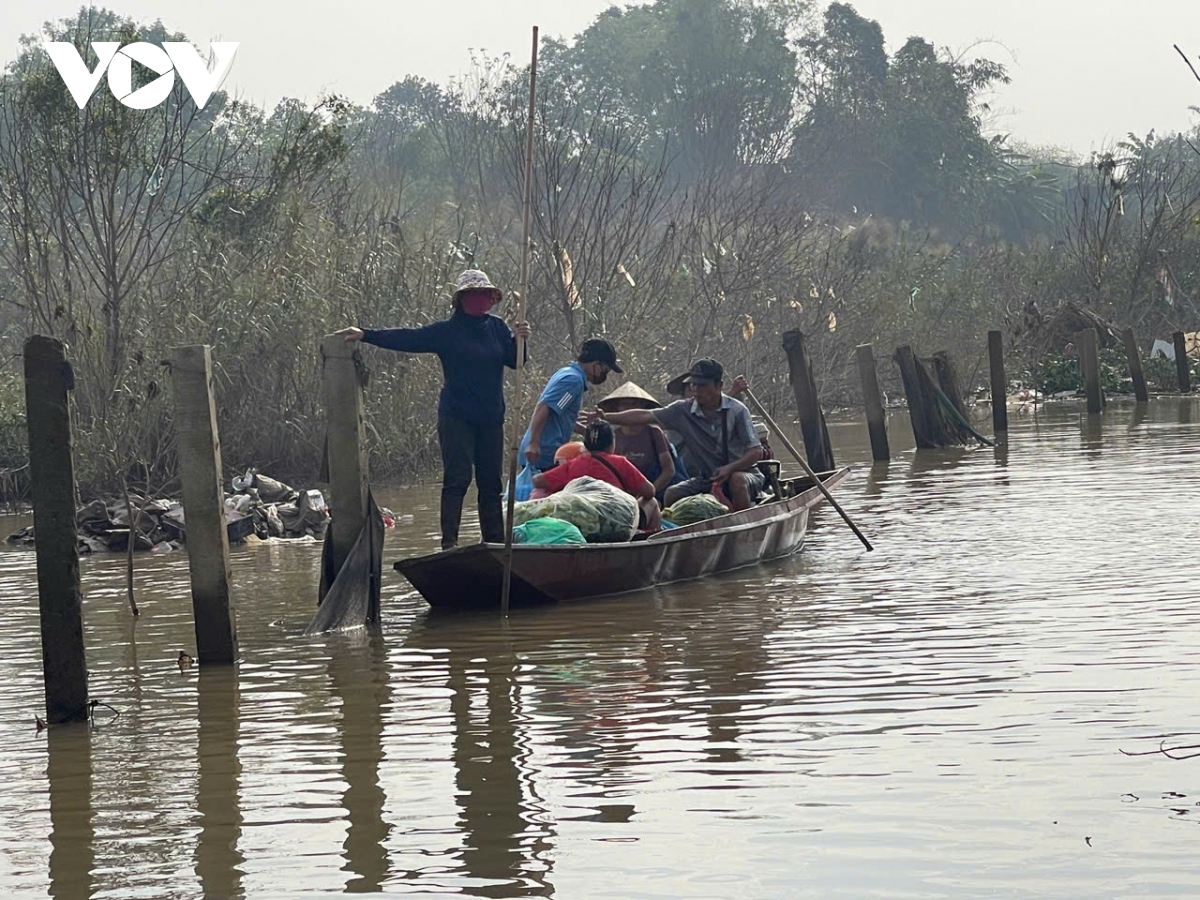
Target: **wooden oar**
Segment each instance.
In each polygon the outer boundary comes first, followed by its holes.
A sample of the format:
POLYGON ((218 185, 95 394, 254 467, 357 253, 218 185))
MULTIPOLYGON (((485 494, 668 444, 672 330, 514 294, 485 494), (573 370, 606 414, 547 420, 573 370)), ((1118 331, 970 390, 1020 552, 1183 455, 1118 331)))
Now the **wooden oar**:
MULTIPOLYGON (((512 420, 505 542, 505 555, 501 602, 502 616, 508 617, 513 556, 513 524, 515 508, 515 494, 522 418, 520 414, 524 387, 525 348, 523 340, 519 335, 516 339, 516 381, 514 397, 517 414, 512 416, 512 420)), ((520 293, 518 299, 517 322, 525 321, 529 276, 530 225, 536 80, 538 48, 538 26, 532 28, 532 55, 530 75, 524 178, 523 217, 523 234, 520 269, 520 293)))
POLYGON ((774 434, 778 435, 785 447, 801 466, 807 475, 811 477, 824 496, 835 509, 868 551, 874 550, 872 545, 833 497, 821 480, 789 440, 751 391, 747 389, 744 394, 756 411, 766 422, 774 434))

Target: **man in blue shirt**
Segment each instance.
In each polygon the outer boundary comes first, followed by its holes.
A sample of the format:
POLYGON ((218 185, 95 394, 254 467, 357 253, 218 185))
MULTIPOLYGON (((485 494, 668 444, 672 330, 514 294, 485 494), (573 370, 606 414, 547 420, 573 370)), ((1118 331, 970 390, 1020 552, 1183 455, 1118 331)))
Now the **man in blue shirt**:
POLYGON ((526 341, 530 333, 528 323, 516 323, 513 329, 489 311, 503 296, 481 270, 466 270, 457 278, 453 313, 448 319, 416 328, 371 329, 349 328, 340 331, 348 341, 361 341, 388 349, 412 353, 434 353, 439 357, 445 378, 438 402, 438 433, 444 471, 441 498, 442 547, 447 550, 457 545, 463 502, 474 472, 477 489, 480 528, 484 542, 501 543, 505 540, 504 516, 501 504, 505 406, 503 392, 504 367, 516 368, 516 334, 526 341))
POLYGON ((605 339, 593 338, 583 342, 577 361, 558 370, 547 383, 535 408, 531 422, 521 442, 520 455, 535 471, 540 472, 553 467, 556 450, 570 439, 576 428, 584 394, 590 384, 598 385, 604 383, 609 372, 622 373, 615 350, 605 339))

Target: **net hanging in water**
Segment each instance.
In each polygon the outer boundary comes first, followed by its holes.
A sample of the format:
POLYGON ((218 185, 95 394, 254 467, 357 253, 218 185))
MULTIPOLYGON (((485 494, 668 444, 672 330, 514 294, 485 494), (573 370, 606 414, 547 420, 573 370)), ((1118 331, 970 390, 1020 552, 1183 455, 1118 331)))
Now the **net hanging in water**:
POLYGON ((324 541, 322 552, 318 610, 304 633, 310 635, 369 626, 378 626, 380 615, 381 578, 384 526, 381 513, 369 491, 366 520, 340 570, 335 571, 333 560, 333 535, 338 525, 336 520, 330 522, 324 541))

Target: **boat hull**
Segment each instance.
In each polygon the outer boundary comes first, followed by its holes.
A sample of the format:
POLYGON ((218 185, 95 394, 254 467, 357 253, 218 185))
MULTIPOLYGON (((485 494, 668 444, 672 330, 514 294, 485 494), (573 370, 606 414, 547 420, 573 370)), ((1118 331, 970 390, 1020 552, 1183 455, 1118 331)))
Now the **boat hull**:
MULTIPOLYGON (((815 485, 793 497, 656 535, 648 540, 617 544, 514 546, 510 605, 517 607, 625 593, 659 585, 696 579, 791 555, 803 546, 810 510, 823 499, 815 485)), ((499 609, 504 568, 504 545, 480 544, 396 562, 395 566, 435 609, 499 609)), ((848 468, 824 477, 827 488, 846 477, 848 468)))

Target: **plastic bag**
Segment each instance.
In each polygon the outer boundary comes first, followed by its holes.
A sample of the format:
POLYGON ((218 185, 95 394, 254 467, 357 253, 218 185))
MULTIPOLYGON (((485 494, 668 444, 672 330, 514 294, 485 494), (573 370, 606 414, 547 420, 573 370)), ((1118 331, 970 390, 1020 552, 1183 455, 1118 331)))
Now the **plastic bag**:
POLYGON ((534 519, 550 517, 562 520, 576 526, 588 542, 628 542, 636 531, 639 518, 639 507, 634 497, 608 483, 586 476, 573 480, 561 491, 546 498, 517 503, 514 512, 514 524, 522 524, 534 519))
POLYGON ((513 530, 513 544, 544 545, 582 544, 587 541, 578 528, 569 522, 548 517, 529 520, 521 525, 515 526, 513 530))
MULTIPOLYGON (((515 500, 518 502, 529 501, 533 489, 533 477, 535 473, 527 463, 522 468, 515 481, 515 500)), ((504 498, 507 499, 507 493, 504 498)))
POLYGON ((729 511, 727 507, 711 494, 700 494, 681 499, 671 506, 663 510, 663 518, 681 527, 722 515, 729 511))

